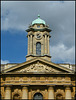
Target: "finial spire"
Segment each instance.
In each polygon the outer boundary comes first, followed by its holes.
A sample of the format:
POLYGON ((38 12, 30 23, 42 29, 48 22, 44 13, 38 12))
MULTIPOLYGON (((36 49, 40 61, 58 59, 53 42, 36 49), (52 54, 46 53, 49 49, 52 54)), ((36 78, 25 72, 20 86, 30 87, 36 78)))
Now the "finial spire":
POLYGON ((38 19, 40 17, 39 13, 38 15, 38 19))

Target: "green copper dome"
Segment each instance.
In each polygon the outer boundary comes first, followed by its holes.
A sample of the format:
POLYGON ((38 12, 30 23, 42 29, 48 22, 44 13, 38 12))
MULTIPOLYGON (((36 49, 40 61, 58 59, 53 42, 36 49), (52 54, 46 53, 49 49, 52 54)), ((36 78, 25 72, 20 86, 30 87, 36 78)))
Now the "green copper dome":
POLYGON ((46 24, 44 20, 40 19, 40 15, 38 15, 38 18, 32 22, 32 26, 34 24, 46 24))

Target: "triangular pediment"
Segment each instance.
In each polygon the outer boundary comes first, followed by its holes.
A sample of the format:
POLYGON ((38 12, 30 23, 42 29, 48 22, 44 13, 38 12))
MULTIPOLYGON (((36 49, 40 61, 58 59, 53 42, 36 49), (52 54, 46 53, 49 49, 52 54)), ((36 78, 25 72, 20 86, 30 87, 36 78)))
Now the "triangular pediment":
POLYGON ((40 58, 35 58, 37 59, 33 59, 25 62, 17 65, 9 68, 3 71, 6 73, 12 72, 17 73, 23 73, 34 72, 38 72, 36 73, 40 72, 44 72, 48 73, 46 72, 53 73, 72 73, 72 71, 70 69, 63 67, 51 62, 52 61, 48 61, 40 58))

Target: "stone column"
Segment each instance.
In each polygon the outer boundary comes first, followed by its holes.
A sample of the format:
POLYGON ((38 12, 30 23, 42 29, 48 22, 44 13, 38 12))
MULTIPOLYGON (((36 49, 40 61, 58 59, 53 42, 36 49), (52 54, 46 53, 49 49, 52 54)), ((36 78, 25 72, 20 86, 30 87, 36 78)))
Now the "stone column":
POLYGON ((53 87, 49 87, 48 92, 48 99, 50 99, 54 100, 54 88, 53 87))
POLYGON ((36 51, 35 48, 36 50, 35 39, 35 35, 33 38, 33 55, 36 55, 36 51))
POLYGON ((6 100, 11 100, 11 88, 10 87, 6 87, 5 90, 5 100, 8 99, 6 100))
POLYGON ((32 54, 32 33, 30 36, 30 54, 32 54))
POLYGON ((71 100, 72 99, 71 95, 71 91, 70 87, 66 87, 65 90, 65 99, 70 99, 71 100))
POLYGON ((30 53, 30 38, 28 34, 28 56, 30 53))
POLYGON ((49 48, 50 44, 49 46, 49 36, 47 37, 48 39, 48 55, 50 55, 49 48))
POLYGON ((45 53, 45 36, 43 34, 43 56, 45 53))
POLYGON ((47 100, 48 98, 48 93, 46 88, 45 91, 45 98, 43 98, 47 100))
POLYGON ((23 100, 26 99, 27 100, 28 98, 28 88, 24 86, 22 89, 22 98, 23 100))
POLYGON ((45 54, 47 54, 47 35, 45 33, 45 54))
POLYGON ((33 99, 31 97, 31 90, 29 93, 29 100, 33 99))

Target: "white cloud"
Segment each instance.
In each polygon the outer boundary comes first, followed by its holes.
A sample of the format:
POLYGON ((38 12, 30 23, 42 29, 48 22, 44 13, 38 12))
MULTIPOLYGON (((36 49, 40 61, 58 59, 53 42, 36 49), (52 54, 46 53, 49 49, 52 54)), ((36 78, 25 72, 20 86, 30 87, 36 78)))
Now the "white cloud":
MULTIPOLYGON (((8 30, 12 29, 25 31, 30 23, 37 18, 37 15, 40 14, 42 19, 46 21, 47 25, 48 23, 49 25, 52 30, 51 46, 52 45, 57 45, 57 44, 62 42, 65 45, 69 47, 69 46, 73 46, 75 41, 75 12, 75 2, 73 1, 64 1, 63 3, 59 1, 30 1, 31 2, 25 1, 2 1, 1 4, 1 29, 4 30, 8 30)), ((18 33, 21 34, 21 32, 18 33)))
POLYGON ((1 60, 1 64, 6 64, 11 62, 8 60, 1 60))
POLYGON ((4 30, 8 30, 12 29, 25 31, 30 23, 37 18, 37 15, 40 14, 41 18, 41 19, 45 20, 48 25, 49 23, 50 28, 52 29, 51 36, 51 42, 50 40, 51 46, 50 51, 52 56, 52 60, 55 61, 62 61, 60 60, 67 62, 73 63, 75 58, 75 27, 75 1, 66 1, 62 2, 58 1, 1 1, 1 29, 4 30), (60 43, 62 44, 59 44, 60 43))
MULTIPOLYGON (((21 30, 25 30, 26 27, 27 29, 27 24, 28 26, 31 22, 32 21, 37 18, 37 14, 39 13, 43 19, 45 19, 50 26, 54 24, 54 25, 59 25, 60 23, 63 24, 65 22, 65 25, 67 25, 66 23, 71 22, 73 22, 74 16, 74 10, 75 6, 74 5, 74 0, 73 2, 69 2, 69 1, 63 3, 59 2, 43 1, 32 1, 34 2, 30 1, 31 2, 25 1, 2 1, 1 4, 1 15, 2 19, 1 17, 2 21, 2 30, 7 30, 12 28, 13 29, 21 30)), ((59 28, 57 26, 55 27, 59 28)))
POLYGON ((74 46, 69 49, 63 44, 59 44, 55 46, 50 46, 50 50, 52 58, 50 59, 54 62, 60 62, 61 61, 63 63, 68 63, 73 64, 74 63, 75 65, 75 60, 74 62, 75 58, 75 47, 74 46))

